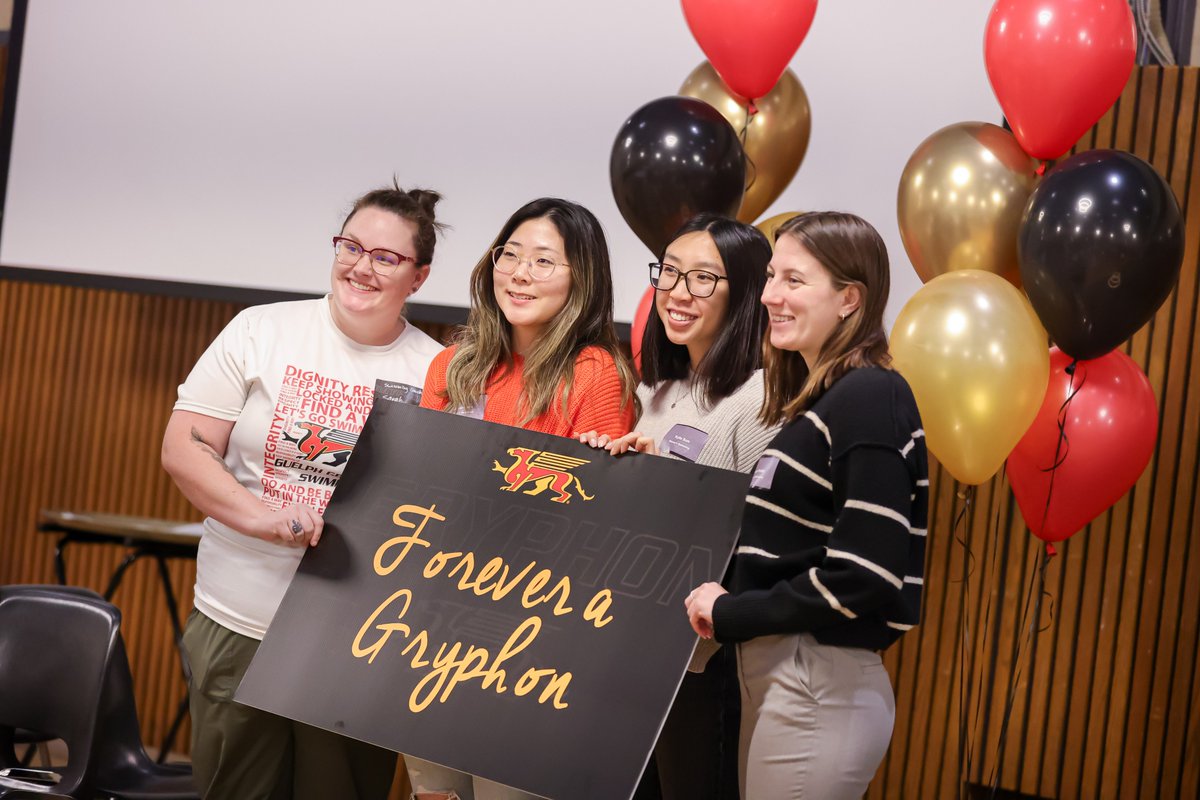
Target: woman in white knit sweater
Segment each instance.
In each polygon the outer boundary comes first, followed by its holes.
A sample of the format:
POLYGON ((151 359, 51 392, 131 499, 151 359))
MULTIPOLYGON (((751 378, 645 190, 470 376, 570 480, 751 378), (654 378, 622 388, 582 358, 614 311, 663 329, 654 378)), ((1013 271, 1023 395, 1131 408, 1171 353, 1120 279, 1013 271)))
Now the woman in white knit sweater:
MULTIPOLYGON (((766 311, 760 300, 772 251, 767 238, 754 227, 722 216, 702 213, 685 224, 666 247, 660 261, 650 264, 650 282, 656 288, 655 312, 648 321, 641 345, 641 383, 637 389, 643 410, 634 432, 614 440, 590 432, 580 440, 619 455, 630 450, 658 454, 708 466, 750 473, 777 429, 759 421, 764 389, 761 360, 766 311)), ((738 689, 732 652, 712 654, 702 643, 678 694, 654 752, 664 800, 737 800, 738 689)), ((638 796, 654 795, 654 787, 643 785, 638 796)))

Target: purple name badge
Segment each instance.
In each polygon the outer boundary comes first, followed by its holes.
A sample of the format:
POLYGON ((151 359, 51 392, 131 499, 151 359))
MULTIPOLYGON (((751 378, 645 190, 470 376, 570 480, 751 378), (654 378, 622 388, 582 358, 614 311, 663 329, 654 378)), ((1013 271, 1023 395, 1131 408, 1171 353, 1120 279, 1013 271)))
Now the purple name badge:
POLYGON ((750 485, 753 488, 757 488, 767 490, 771 488, 776 470, 779 463, 779 458, 775 456, 764 455, 760 457, 755 467, 750 485))
POLYGON ((691 426, 680 424, 676 424, 668 431, 661 444, 660 449, 664 454, 670 454, 693 463, 697 461, 709 437, 707 433, 691 426))

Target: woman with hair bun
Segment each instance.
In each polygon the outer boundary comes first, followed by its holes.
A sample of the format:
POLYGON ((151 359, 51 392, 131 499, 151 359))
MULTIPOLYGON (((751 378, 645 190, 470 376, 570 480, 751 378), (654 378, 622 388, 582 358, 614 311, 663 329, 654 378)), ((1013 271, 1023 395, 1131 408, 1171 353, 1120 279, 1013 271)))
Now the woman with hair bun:
POLYGON ((207 798, 269 799, 386 798, 395 772, 395 753, 233 702, 233 695, 279 605, 306 548, 318 546, 323 526, 321 515, 371 407, 376 379, 409 385, 412 402, 418 402, 424 374, 441 346, 403 318, 404 305, 428 277, 439 225, 433 215, 438 193, 394 187, 370 191, 358 199, 332 242, 331 292, 323 298, 251 307, 238 314, 207 349, 182 385, 162 442, 162 464, 189 500, 207 516, 198 552, 195 603, 183 637, 191 669, 190 704, 193 727, 192 769, 200 794, 207 798))

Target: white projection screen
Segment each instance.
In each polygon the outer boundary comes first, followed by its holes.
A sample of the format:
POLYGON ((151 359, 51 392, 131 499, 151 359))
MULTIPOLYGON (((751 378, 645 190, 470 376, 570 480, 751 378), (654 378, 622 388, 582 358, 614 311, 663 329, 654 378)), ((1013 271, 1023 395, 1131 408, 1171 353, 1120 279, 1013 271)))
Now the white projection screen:
MULTIPOLYGON (((617 320, 629 321, 646 286, 650 253, 624 223, 612 197, 607 168, 616 131, 641 104, 674 93, 703 57, 675 0, 510 0, 504 3, 385 0, 126 0, 39 0, 18 6, 24 20, 11 150, 0 240, 0 260, 6 276, 48 275, 74 283, 163 291, 210 296, 251 297, 250 289, 320 294, 328 284, 330 241, 354 197, 397 176, 402 185, 431 187, 445 194, 439 216, 452 227, 438 245, 431 278, 415 299, 435 318, 468 306, 467 273, 511 212, 529 199, 554 194, 592 208, 604 225, 612 249, 617 320)), ((919 285, 901 245, 894 211, 899 175, 910 154, 927 135, 953 121, 1001 121, 983 66, 982 41, 990 0, 822 0, 810 32, 791 64, 811 99, 813 124, 807 156, 793 183, 767 213, 828 208, 858 212, 879 227, 889 245, 894 274, 890 319, 919 285)))

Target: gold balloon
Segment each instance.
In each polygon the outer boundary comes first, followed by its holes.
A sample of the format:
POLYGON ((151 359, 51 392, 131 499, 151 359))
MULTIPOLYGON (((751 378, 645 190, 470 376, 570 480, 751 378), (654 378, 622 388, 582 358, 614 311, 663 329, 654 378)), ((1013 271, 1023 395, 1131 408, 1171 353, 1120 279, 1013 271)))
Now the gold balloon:
POLYGON ((1049 376, 1049 353, 1047 336, 1028 301, 1020 291, 994 274, 976 270, 961 270, 935 277, 913 295, 897 317, 890 342, 895 367, 911 385, 922 417, 928 448, 958 481, 977 485, 994 475, 1034 420, 1044 398, 1049 376))
POLYGON ((736 218, 750 224, 777 199, 794 177, 805 155, 811 131, 811 113, 806 92, 791 69, 785 71, 773 89, 755 102, 757 113, 751 116, 747 125, 747 100, 733 93, 723 82, 709 62, 705 60, 688 76, 678 93, 705 101, 719 111, 738 132, 746 129, 743 145, 747 158, 747 187, 736 218))
POLYGON ((954 270, 973 269, 998 274, 1017 287, 1021 286, 1017 253, 1018 230, 1026 203, 1037 181, 1037 162, 1025 154, 1011 133, 988 123, 968 122, 947 126, 927 138, 914 152, 903 171, 898 191, 898 219, 903 244, 915 269, 923 282, 954 270))
POLYGON ((781 213, 762 220, 755 224, 755 227, 764 234, 771 243, 773 249, 775 242, 775 236, 779 227, 802 212, 794 211, 781 213))

